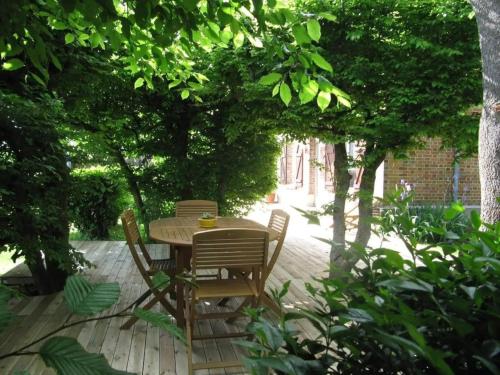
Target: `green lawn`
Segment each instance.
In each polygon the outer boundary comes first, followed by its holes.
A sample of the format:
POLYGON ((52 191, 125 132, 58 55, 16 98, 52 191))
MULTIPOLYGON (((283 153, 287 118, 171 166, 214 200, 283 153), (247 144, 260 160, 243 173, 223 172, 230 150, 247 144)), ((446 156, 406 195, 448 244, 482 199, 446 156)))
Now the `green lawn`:
POLYGON ((13 253, 12 251, 7 251, 3 252, 0 252, 0 275, 2 275, 6 272, 10 270, 12 268, 17 264, 22 263, 24 259, 22 258, 18 259, 16 263, 14 263, 11 259, 11 257, 13 253))

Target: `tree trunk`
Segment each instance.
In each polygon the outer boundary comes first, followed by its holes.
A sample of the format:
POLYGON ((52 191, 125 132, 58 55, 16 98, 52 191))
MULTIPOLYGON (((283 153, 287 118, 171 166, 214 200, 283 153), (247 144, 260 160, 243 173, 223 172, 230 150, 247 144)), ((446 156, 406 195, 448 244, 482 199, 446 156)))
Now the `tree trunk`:
POLYGON ((343 143, 334 144, 334 177, 335 193, 333 219, 333 241, 330 256, 330 277, 332 278, 337 275, 336 269, 344 269, 347 262, 346 252, 345 235, 346 228, 345 221, 345 205, 348 194, 349 186, 351 177, 348 171, 349 164, 345 144, 343 143))
POLYGON ((482 59, 483 77, 483 107, 480 124, 479 141, 479 168, 481 187, 481 216, 484 222, 493 223, 500 220, 500 203, 498 199, 500 195, 500 68, 500 0, 470 0, 475 12, 478 26, 482 59))
MULTIPOLYGON (((364 169, 360 185, 358 208, 359 212, 357 233, 356 233, 355 242, 362 247, 366 247, 371 235, 372 214, 373 208, 373 197, 376 175, 376 171, 385 158, 385 154, 377 157, 374 161, 364 167, 364 169)), ((364 157, 370 159, 370 155, 366 152, 364 157)))
POLYGON ((149 220, 147 213, 138 184, 136 176, 126 161, 123 155, 119 149, 113 148, 114 154, 126 179, 129 189, 129 190, 133 197, 136 206, 139 212, 140 217, 141 221, 144 225, 145 231, 147 236, 149 237, 149 228, 147 224, 149 220))
POLYGON ((173 151, 173 156, 175 159, 175 165, 177 165, 177 181, 182 184, 180 188, 179 193, 181 200, 186 200, 193 199, 193 190, 191 185, 192 181, 190 174, 191 171, 190 164, 188 157, 189 149, 189 135, 192 118, 188 107, 185 111, 183 121, 179 122, 175 133, 175 143, 173 151))

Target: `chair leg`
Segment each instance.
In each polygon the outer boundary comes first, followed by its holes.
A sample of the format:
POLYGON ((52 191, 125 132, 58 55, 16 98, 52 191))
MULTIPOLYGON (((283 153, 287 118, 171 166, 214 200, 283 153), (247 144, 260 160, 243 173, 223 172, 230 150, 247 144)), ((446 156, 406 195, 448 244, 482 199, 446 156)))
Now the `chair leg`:
POLYGON ((187 350, 188 374, 193 375, 192 352, 192 333, 191 322, 188 321, 186 325, 186 330, 187 350))

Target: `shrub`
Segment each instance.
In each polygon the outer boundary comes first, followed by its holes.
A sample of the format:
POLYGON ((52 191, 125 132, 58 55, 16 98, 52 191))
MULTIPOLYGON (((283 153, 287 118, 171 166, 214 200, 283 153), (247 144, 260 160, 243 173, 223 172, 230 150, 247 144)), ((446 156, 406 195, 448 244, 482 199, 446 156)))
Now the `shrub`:
POLYGON ((82 232, 82 234, 90 239, 105 239, 109 238, 109 231, 112 226, 116 225, 118 217, 124 206, 125 202, 118 178, 105 169, 93 168, 89 169, 85 169, 73 170, 72 175, 70 201, 69 205, 72 223, 82 232))
POLYGON ((462 211, 452 218, 445 219, 446 206, 440 205, 428 205, 418 206, 412 205, 413 196, 410 196, 398 201, 393 200, 390 208, 381 212, 381 218, 378 222, 383 232, 386 232, 385 228, 398 232, 401 235, 410 235, 416 239, 419 243, 436 244, 448 240, 452 240, 461 235, 468 230, 468 221, 465 212, 462 211))
MULTIPOLYGON (((248 328, 256 337, 255 341, 242 343, 250 349, 251 356, 245 361, 254 374, 265 374, 269 367, 281 374, 474 374, 498 373, 500 365, 500 314, 500 292, 500 223, 482 226, 478 213, 472 212, 470 220, 470 231, 464 232, 453 241, 418 250, 412 243, 419 243, 411 233, 404 240, 413 256, 412 260, 405 259, 396 251, 388 249, 351 249, 358 253, 360 261, 351 271, 336 279, 323 279, 306 285, 308 293, 315 303, 311 307, 285 313, 277 326, 263 318, 259 311, 250 311, 253 321, 248 328), (291 327, 291 321, 304 318, 313 325, 319 334, 314 338, 301 338, 291 327)), ((443 217, 446 223, 456 218, 464 210, 459 205, 444 211, 443 217)), ((408 212, 402 211, 401 216, 395 215, 394 225, 400 225, 408 219, 408 212)), ((275 295, 278 300, 286 294, 287 284, 284 289, 275 295)))

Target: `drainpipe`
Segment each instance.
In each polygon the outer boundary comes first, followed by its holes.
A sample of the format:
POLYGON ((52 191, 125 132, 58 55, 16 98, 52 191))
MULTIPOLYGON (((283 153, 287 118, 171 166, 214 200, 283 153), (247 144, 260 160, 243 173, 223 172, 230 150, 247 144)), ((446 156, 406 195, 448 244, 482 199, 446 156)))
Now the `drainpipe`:
POLYGON ((460 170, 459 155, 457 151, 458 150, 454 150, 453 172, 453 201, 456 201, 455 202, 459 200, 459 190, 460 170))

